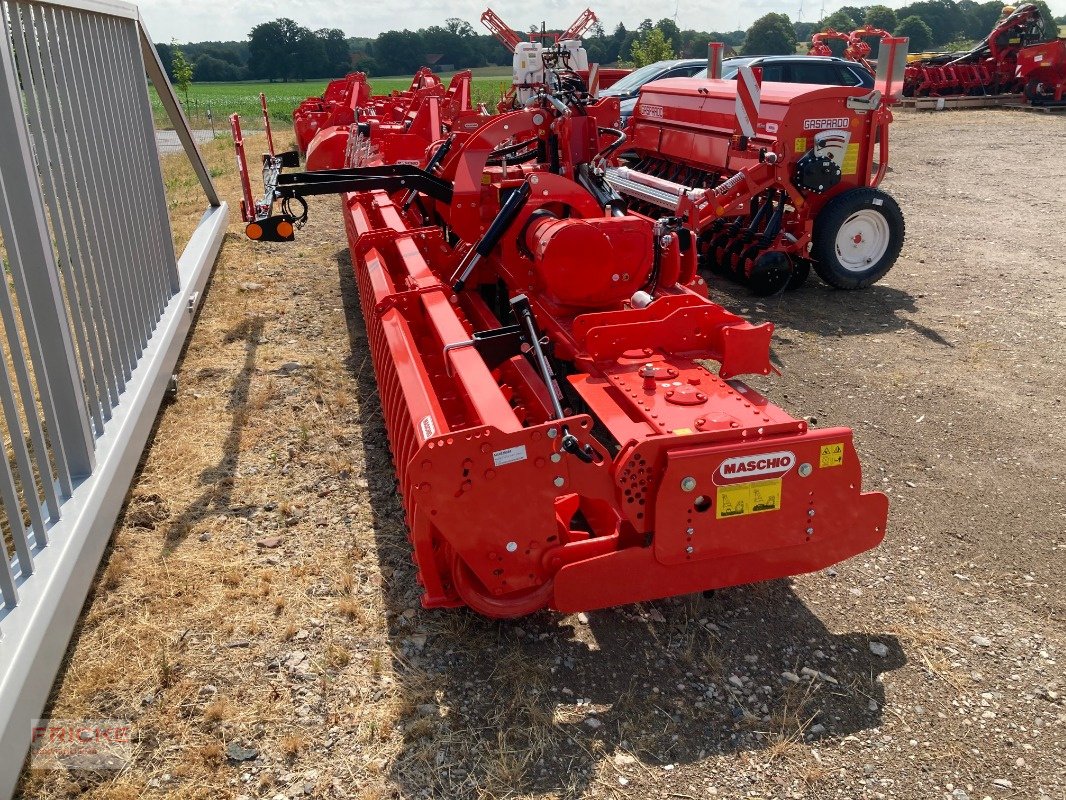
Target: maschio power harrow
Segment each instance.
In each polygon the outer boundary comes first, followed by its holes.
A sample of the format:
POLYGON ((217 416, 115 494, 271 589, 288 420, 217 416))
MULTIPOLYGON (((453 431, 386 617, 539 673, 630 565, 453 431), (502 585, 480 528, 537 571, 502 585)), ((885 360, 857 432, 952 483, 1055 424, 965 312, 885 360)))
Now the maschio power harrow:
MULTIPOLYGON (((649 215, 635 210, 605 177, 626 136, 611 127, 620 114, 616 99, 595 100, 552 79, 521 109, 488 117, 474 130, 442 128, 418 166, 377 161, 342 169, 285 174, 280 156, 265 156, 266 196, 247 205, 251 238, 285 240, 307 219, 306 196, 338 193, 425 606, 468 606, 489 617, 517 617, 545 608, 573 612, 812 572, 876 546, 884 536, 888 506, 884 494, 862 492, 860 466, 849 428, 812 429, 740 380, 743 374, 769 375, 772 324, 753 325, 709 300, 697 267, 697 240, 691 226, 716 209, 743 217, 730 190, 692 191, 674 212, 649 215)), ((735 83, 711 80, 680 102, 697 103, 735 83)), ((373 152, 387 152, 385 132, 373 152)))

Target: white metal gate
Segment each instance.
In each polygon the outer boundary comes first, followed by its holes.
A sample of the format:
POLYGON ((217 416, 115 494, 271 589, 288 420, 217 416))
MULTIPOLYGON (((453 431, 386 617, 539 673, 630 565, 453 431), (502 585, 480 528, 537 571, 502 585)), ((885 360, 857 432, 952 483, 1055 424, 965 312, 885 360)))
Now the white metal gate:
POLYGON ((224 235, 229 208, 219 198, 135 6, 113 0, 0 0, 0 353, 0 416, 5 451, 0 469, 0 798, 12 794, 29 744, 32 719, 40 715, 140 457, 224 235), (174 251, 146 77, 159 94, 203 187, 208 208, 180 258, 174 251))

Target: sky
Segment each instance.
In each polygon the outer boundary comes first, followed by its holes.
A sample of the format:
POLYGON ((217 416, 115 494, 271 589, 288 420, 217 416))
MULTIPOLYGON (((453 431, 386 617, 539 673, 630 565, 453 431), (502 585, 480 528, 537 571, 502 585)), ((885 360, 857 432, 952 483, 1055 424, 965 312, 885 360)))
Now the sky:
MULTIPOLYGON (((329 0, 260 0, 255 3, 220 3, 216 0, 140 0, 138 4, 152 38, 157 42, 185 42, 243 40, 254 25, 284 16, 312 29, 340 27, 348 36, 375 36, 383 30, 426 27, 442 23, 448 17, 458 17, 470 22, 478 32, 485 32, 479 21, 488 0, 457 0, 445 4, 428 0, 368 0, 340 3, 329 0)), ((664 0, 658 4, 640 0, 545 0, 534 4, 525 0, 493 0, 491 8, 514 29, 521 31, 542 20, 557 28, 568 26, 588 4, 609 31, 622 21, 630 30, 649 17, 654 20, 675 16, 681 29, 726 31, 746 28, 757 18, 769 12, 785 13, 794 21, 801 8, 801 0, 750 0, 741 4, 733 0, 664 0)), ((802 0, 802 21, 814 21, 844 5, 865 5, 869 3, 844 0, 802 0)), ((1048 5, 1057 16, 1066 13, 1066 0, 1048 0, 1048 5)), ((904 4, 904 0, 879 0, 893 8, 904 4)))

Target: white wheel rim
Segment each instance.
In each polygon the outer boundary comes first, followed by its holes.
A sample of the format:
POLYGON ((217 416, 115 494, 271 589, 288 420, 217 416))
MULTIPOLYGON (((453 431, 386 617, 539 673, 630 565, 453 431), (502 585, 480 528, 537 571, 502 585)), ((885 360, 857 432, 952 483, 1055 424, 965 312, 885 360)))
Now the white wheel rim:
POLYGON ((887 219, 880 213, 872 209, 864 209, 856 212, 847 218, 838 231, 835 244, 836 255, 841 266, 851 271, 864 271, 880 261, 887 251, 891 235, 887 219))

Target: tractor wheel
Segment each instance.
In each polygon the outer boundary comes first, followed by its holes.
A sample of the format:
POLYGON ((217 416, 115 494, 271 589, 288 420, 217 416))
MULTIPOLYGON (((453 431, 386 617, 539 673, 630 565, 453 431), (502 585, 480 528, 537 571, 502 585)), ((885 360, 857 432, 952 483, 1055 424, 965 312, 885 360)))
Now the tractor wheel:
POLYGON ((498 619, 509 619, 524 616, 545 608, 552 596, 554 585, 552 579, 539 586, 503 595, 494 595, 484 585, 459 555, 452 554, 452 579, 454 587, 461 600, 473 610, 487 617, 498 619))
POLYGON ((794 257, 792 275, 785 290, 793 291, 802 287, 806 282, 809 276, 811 269, 811 261, 805 258, 794 257))
POLYGON ((855 289, 867 287, 882 278, 894 264, 901 250, 905 233, 904 219, 897 203, 890 195, 878 189, 856 188, 842 193, 829 202, 815 220, 813 231, 811 256, 815 270, 826 283, 839 289, 855 289))
POLYGON ((770 252, 759 255, 752 264, 745 281, 755 296, 765 297, 775 295, 784 291, 789 284, 793 273, 793 264, 788 255, 780 252, 770 252))

